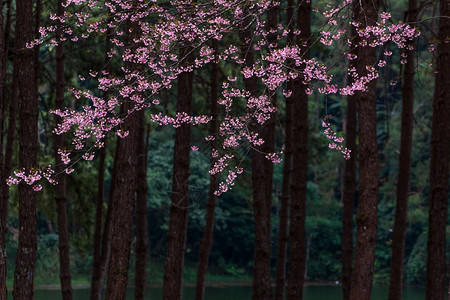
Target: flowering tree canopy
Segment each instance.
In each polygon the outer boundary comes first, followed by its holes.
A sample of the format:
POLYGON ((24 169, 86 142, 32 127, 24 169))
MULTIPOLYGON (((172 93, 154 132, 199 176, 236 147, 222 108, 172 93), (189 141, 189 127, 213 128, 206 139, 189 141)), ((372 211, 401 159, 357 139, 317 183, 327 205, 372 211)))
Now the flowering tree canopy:
MULTIPOLYGON (((386 65, 386 57, 392 55, 390 51, 381 52, 377 64, 365 66, 365 72, 361 74, 350 64, 343 77, 352 76, 351 84, 343 84, 342 78, 334 78, 330 73, 330 67, 314 58, 305 60, 299 47, 286 42, 290 30, 288 25, 279 24, 274 28, 267 29, 265 12, 272 7, 280 5, 280 1, 268 0, 220 0, 206 1, 174 0, 170 1, 124 0, 67 0, 65 4, 66 10, 63 16, 51 15, 52 25, 40 28, 39 32, 41 36, 26 46, 31 47, 44 43, 55 46, 62 42, 73 42, 105 35, 110 40, 112 47, 108 52, 109 59, 121 62, 121 73, 112 75, 105 69, 93 70, 88 74, 79 74, 79 80, 94 82, 99 90, 108 91, 106 98, 93 91, 76 88, 71 89, 75 100, 85 98, 90 105, 75 105, 76 109, 54 110, 63 120, 55 129, 56 135, 72 131, 72 146, 59 150, 67 174, 72 173, 74 164, 80 159, 92 160, 96 150, 102 147, 105 136, 111 131, 123 139, 129 134, 120 127, 126 117, 135 112, 144 109, 149 111, 150 119, 157 124, 177 127, 185 123, 195 125, 208 123, 212 117, 205 115, 192 115, 182 112, 171 115, 158 112, 159 96, 161 92, 172 88, 179 74, 201 69, 213 61, 232 66, 221 85, 221 96, 218 102, 223 108, 224 113, 216 136, 205 136, 206 141, 217 139, 221 141, 211 155, 218 159, 209 174, 228 172, 226 179, 220 183, 217 195, 228 190, 242 169, 233 163, 233 149, 244 143, 254 146, 261 145, 265 141, 249 129, 249 123, 256 122, 263 125, 277 109, 271 101, 271 95, 281 91, 286 98, 293 93, 285 87, 287 82, 300 76, 302 82, 308 86, 305 93, 352 95, 357 91, 365 91, 369 82, 378 77, 378 70, 386 65), (241 46, 236 34, 252 25, 253 34, 250 40, 245 41, 255 52, 255 63, 250 67, 245 63, 246 57, 240 53, 241 46), (244 88, 243 79, 255 77, 260 85, 259 91, 249 91, 244 88), (129 21, 139 28, 139 33, 130 44, 125 41, 127 34, 136 27, 126 25, 129 21), (216 53, 211 45, 212 40, 222 41, 225 46, 216 53), (126 101, 132 103, 132 109, 121 113, 120 106, 126 101), (276 42, 269 43, 268 35, 276 35, 276 42), (243 110, 232 109, 238 104, 247 108, 243 110), (130 62, 139 68, 126 69, 130 62), (181 47, 189 49, 189 53, 179 51, 181 47), (187 56, 195 58, 187 63, 187 56)), ((405 23, 394 24, 388 11, 379 14, 380 20, 373 26, 364 26, 351 20, 352 0, 345 0, 320 10, 315 8, 316 18, 320 24, 304 46, 320 43, 326 46, 339 48, 333 59, 351 61, 356 58, 355 49, 361 47, 376 47, 389 42, 400 48, 412 48, 408 42, 419 35, 419 31, 405 23), (358 39, 350 35, 352 26, 357 29, 358 39)), ((15 171, 7 184, 16 184, 22 180, 40 190, 40 180, 45 179, 56 185, 54 168, 49 167, 15 171)), ((321 123, 330 142, 329 148, 341 151, 345 158, 349 157, 350 151, 341 145, 343 139, 332 130, 328 115, 321 123)), ((266 157, 274 162, 280 162, 280 151, 276 153, 266 153, 266 157)), ((292 34, 300 35, 298 30, 292 34)))

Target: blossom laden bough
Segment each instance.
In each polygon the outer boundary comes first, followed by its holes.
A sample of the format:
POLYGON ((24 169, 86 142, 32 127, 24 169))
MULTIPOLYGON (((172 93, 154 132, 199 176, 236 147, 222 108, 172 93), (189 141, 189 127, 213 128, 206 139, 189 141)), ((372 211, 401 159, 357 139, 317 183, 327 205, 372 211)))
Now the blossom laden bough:
MULTIPOLYGON (((267 30, 265 14, 269 8, 280 5, 280 1, 266 0, 220 0, 198 3, 187 0, 174 0, 168 2, 138 0, 133 6, 131 1, 117 0, 66 0, 64 16, 49 15, 54 24, 39 29, 40 38, 30 42, 27 46, 32 47, 46 42, 53 46, 63 42, 75 42, 95 36, 107 36, 113 47, 107 52, 110 59, 118 60, 122 66, 120 75, 113 75, 106 70, 92 70, 87 74, 79 74, 80 81, 89 81, 97 86, 98 90, 108 92, 108 97, 100 97, 92 91, 75 88, 71 89, 74 99, 90 103, 77 109, 55 110, 53 113, 64 119, 55 129, 56 135, 72 131, 72 148, 85 153, 76 159, 93 160, 95 150, 104 146, 104 139, 110 131, 124 139, 129 134, 120 127, 126 117, 140 110, 149 110, 151 120, 160 126, 188 124, 195 125, 207 124, 211 119, 208 115, 193 116, 182 111, 173 116, 159 112, 160 94, 165 90, 171 90, 180 74, 201 69, 211 62, 219 62, 231 66, 221 86, 221 97, 218 101, 224 111, 217 135, 205 137, 207 141, 220 137, 221 145, 211 153, 218 160, 209 173, 216 174, 229 170, 226 180, 220 184, 218 194, 232 187, 238 173, 234 168, 232 149, 244 145, 253 147, 262 145, 265 141, 249 129, 252 121, 262 125, 277 111, 270 96, 281 91, 286 98, 293 96, 291 91, 285 89, 286 83, 298 78, 307 86, 306 93, 352 95, 357 91, 365 91, 369 83, 378 77, 378 68, 385 67, 386 61, 382 58, 372 66, 365 66, 364 74, 360 74, 351 66, 347 72, 353 79, 349 85, 344 85, 330 75, 330 69, 315 58, 305 59, 300 48, 319 42, 328 47, 338 42, 343 45, 343 53, 339 53, 338 58, 351 61, 357 58, 353 51, 359 47, 376 47, 390 42, 401 49, 407 47, 407 42, 420 35, 418 30, 405 23, 394 24, 388 12, 381 12, 379 21, 373 26, 363 26, 355 21, 349 24, 357 29, 358 43, 349 33, 348 24, 351 14, 352 0, 346 0, 336 6, 328 5, 323 13, 319 14, 323 21, 318 40, 299 46, 286 45, 284 40, 291 30, 281 24, 267 30), (240 52, 240 45, 230 43, 218 54, 209 45, 209 41, 233 37, 243 26, 253 26, 253 36, 247 42, 256 52, 253 66, 248 66, 240 52), (259 91, 247 91, 242 88, 242 80, 255 77, 263 88, 259 91), (133 35, 132 47, 125 41, 128 33, 125 25, 129 21, 139 27, 139 35, 133 35), (133 104, 131 109, 120 113, 120 105, 126 101, 133 104), (190 45, 190 53, 181 55, 178 50, 185 45, 190 45), (245 109, 238 111, 234 109, 237 103, 245 103, 245 109), (126 68, 130 63, 138 66, 139 72, 126 68), (196 57, 192 63, 185 63, 188 55, 196 57), (56 28, 63 28, 61 35, 55 36, 56 28), (276 36, 276 41, 268 42, 268 36, 276 36)), ((31 171, 26 175, 24 170, 9 179, 11 184, 23 181, 33 185, 44 178, 56 184, 55 174, 49 171, 31 171)), ((341 151, 345 158, 349 157, 351 151, 341 146, 342 140, 330 127, 329 117, 324 117, 323 124, 325 133, 330 140, 329 148, 341 151)), ((69 164, 75 152, 63 148, 59 152, 64 164, 69 164)), ((280 153, 265 153, 266 158, 275 162, 281 162, 280 153)), ((72 173, 73 162, 64 172, 72 173)), ((388 56, 393 53, 387 50, 383 55, 388 56)))

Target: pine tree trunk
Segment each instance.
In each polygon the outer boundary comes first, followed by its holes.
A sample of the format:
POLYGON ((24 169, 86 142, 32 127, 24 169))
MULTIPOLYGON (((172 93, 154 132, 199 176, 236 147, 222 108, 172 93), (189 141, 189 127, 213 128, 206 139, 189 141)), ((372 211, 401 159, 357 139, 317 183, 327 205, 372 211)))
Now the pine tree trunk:
MULTIPOLYGON (((167 235, 167 245, 164 276, 163 293, 163 300, 182 300, 183 270, 186 236, 188 215, 188 204, 189 190, 188 186, 190 158, 190 124, 184 124, 175 129, 175 137, 173 167, 172 190, 168 234, 167 235)), ((184 112, 190 115, 192 110, 193 76, 193 72, 188 72, 179 74, 177 89, 177 112, 184 112)), ((183 47, 180 51, 179 57, 186 57, 188 65, 192 57, 188 54, 192 49, 188 47, 183 47)))
MULTIPOLYGON (((402 115, 401 138, 399 161, 399 171, 397 187, 397 199, 394 225, 392 243, 392 250, 389 291, 389 300, 402 300, 403 276, 403 266, 407 219, 409 184, 412 144, 413 122, 414 94, 415 58, 415 49, 410 50, 406 50, 407 60, 404 71, 404 82, 402 92, 402 115)), ((416 13, 417 0, 409 0, 408 21, 413 24, 416 20, 417 11, 416 13)), ((415 44, 413 41, 408 44, 414 48, 415 44)))
MULTIPOLYGON (((29 22, 33 17, 31 0, 18 0, 16 3, 17 8, 14 68, 18 70, 17 86, 20 104, 19 155, 19 167, 29 171, 36 166, 36 158, 38 147, 38 107, 35 84, 34 55, 34 50, 27 48, 25 44, 33 39, 33 24, 29 22)), ((21 182, 19 185, 19 238, 14 279, 13 298, 19 300, 26 300, 34 298, 34 272, 36 256, 37 240, 36 194, 31 186, 21 182)))
MULTIPOLYGON (((6 146, 4 158, 3 169, 2 169, 5 179, 11 173, 14 148, 16 125, 16 121, 18 101, 16 86, 18 70, 14 68, 13 73, 13 80, 11 89, 12 91, 9 103, 8 126, 6 140, 6 146)), ((4 223, 3 228, 4 235, 6 238, 7 230, 8 202, 9 200, 9 187, 6 183, 6 179, 0 182, 1 193, 0 197, 0 213, 4 223)), ((9 39, 11 28, 11 0, 6 1, 7 9, 4 42, 4 59, 3 71, 6 77, 6 69, 9 47, 9 39)), ((7 90, 4 84, 3 88, 0 92, 2 93, 3 101, 2 115, 4 119, 6 109, 5 105, 7 96, 7 90)), ((2 135, 3 137, 3 130, 2 135)))
MULTIPOLYGON (((356 178, 356 164, 357 150, 356 141, 357 119, 357 98, 353 95, 349 95, 347 98, 347 109, 346 136, 345 140, 347 149, 351 149, 351 155, 349 159, 345 161, 344 174, 344 183, 342 199, 343 205, 343 211, 342 220, 343 224, 342 239, 342 276, 343 300, 349 300, 350 295, 353 254, 353 215, 355 198, 356 178)), ((353 38, 357 36, 356 28, 352 27, 351 34, 353 38)), ((358 55, 358 47, 352 51, 353 54, 358 55)), ((349 84, 351 84, 353 79, 350 75, 349 80, 349 84)), ((356 1, 352 5, 355 9, 357 6, 356 1)))
MULTIPOLYGON (((67 208, 66 183, 66 178, 64 170, 64 165, 58 152, 58 149, 62 149, 64 146, 64 135, 55 135, 55 160, 57 168, 57 172, 61 175, 58 176, 58 184, 56 187, 56 193, 55 198, 57 206, 58 235, 59 235, 58 245, 59 249, 60 269, 60 278, 62 294, 64 300, 70 300, 73 298, 72 293, 71 279, 70 262, 69 250, 70 246, 69 241, 68 227, 67 208)), ((65 56, 64 45, 61 41, 56 48, 56 93, 55 108, 63 111, 64 105, 65 80, 64 75, 64 62, 65 56)), ((64 9, 62 0, 58 0, 58 15, 61 16, 64 14, 64 9)), ((62 121, 60 116, 55 116, 55 125, 62 121)), ((55 34, 60 37, 62 29, 58 29, 55 34)))
MULTIPOLYGON (((123 130, 130 133, 118 145, 117 156, 117 172, 113 183, 115 191, 112 200, 112 220, 115 220, 112 224, 111 246, 106 295, 106 299, 111 300, 125 300, 126 294, 130 254, 131 250, 133 219, 133 214, 135 203, 136 179, 137 175, 138 161, 139 117, 138 113, 135 112, 126 116, 123 122, 123 130)), ((139 36, 140 28, 136 22, 128 20, 127 28, 129 33, 127 37, 127 44, 131 46, 133 54, 137 45, 132 44, 135 38, 139 36)), ((124 115, 137 104, 130 98, 124 99, 121 108, 121 113, 124 115)), ((137 68, 136 64, 129 62, 126 69, 136 73, 137 68)), ((125 83, 127 84, 133 84, 134 77, 125 83)), ((133 5, 136 5, 137 0, 133 0, 133 5)))
MULTIPOLYGON (((293 100, 292 96, 291 97, 286 98, 285 119, 285 151, 283 169, 282 187, 280 203, 279 220, 278 246, 277 251, 276 279, 275 300, 283 300, 285 291, 286 281, 286 264, 287 256, 288 234, 289 202, 290 204, 290 191, 292 168, 292 144, 293 100)), ((295 37, 293 33, 294 29, 294 10, 295 0, 288 0, 287 15, 287 25, 290 30, 287 43, 291 46, 295 37)), ((291 91, 293 88, 292 80, 287 83, 287 90, 291 91)))
POLYGON ((138 116, 138 148, 137 146, 138 154, 137 184, 136 197, 136 254, 135 277, 135 300, 144 300, 145 296, 146 264, 148 243, 147 230, 147 162, 148 138, 145 137, 145 118, 144 111, 142 110, 137 112, 138 116))
MULTIPOLYGON (((110 208, 111 200, 108 203, 107 218, 105 218, 103 238, 102 237, 102 225, 104 200, 104 178, 105 170, 106 148, 107 136, 104 139, 104 145, 99 152, 98 180, 95 220, 93 254, 93 263, 91 279, 90 296, 90 300, 100 300, 102 292, 104 278, 107 262, 109 258, 110 227, 112 210, 110 208)), ((110 49, 110 42, 109 37, 111 33, 111 29, 109 27, 106 32, 105 51, 105 68, 110 74, 111 70, 110 59, 107 54, 110 49)), ((110 200, 112 198, 113 185, 110 187, 110 200)), ((114 158, 113 174, 116 164, 117 155, 114 158)), ((108 93, 106 90, 103 95, 106 100, 108 97, 108 93)), ((111 182, 113 182, 113 176, 112 174, 111 182)))
MULTIPOLYGON (((357 227, 354 266, 352 272, 352 282, 350 292, 350 300, 370 300, 370 295, 372 286, 377 234, 378 177, 378 171, 379 157, 377 144, 376 123, 376 81, 372 80, 368 85, 366 92, 356 92, 358 107, 358 127, 359 145, 358 149, 359 157, 359 180, 358 205, 356 219, 357 227)), ((363 27, 374 25, 377 19, 378 13, 378 1, 368 0, 362 0, 359 5, 354 10, 355 15, 354 19, 359 21, 363 27)), ((372 47, 361 47, 358 52, 358 57, 356 63, 357 72, 361 76, 366 73, 366 66, 372 66, 376 61, 376 48, 372 47)))
MULTIPOLYGON (((260 299, 258 300, 270 299, 272 295, 270 273, 270 213, 271 203, 267 203, 268 174, 266 174, 266 160, 264 152, 267 150, 267 146, 263 145, 264 146, 252 147, 250 151, 251 156, 252 184, 255 235, 253 276, 252 287, 252 300, 260 299)), ((242 53, 246 66, 252 67, 254 63, 254 56, 253 45, 249 42, 251 39, 251 24, 246 24, 242 27, 247 28, 241 32, 242 53)), ((258 88, 255 77, 252 77, 244 79, 245 89, 251 93, 253 97, 258 97, 257 92, 258 88)), ((248 126, 250 131, 257 133, 265 139, 269 137, 267 130, 263 128, 264 126, 259 125, 256 120, 252 120, 251 124, 248 126)), ((264 144, 268 143, 269 141, 265 141, 264 144)))
MULTIPOLYGON (((218 182, 218 176, 215 174, 210 176, 210 181, 206 217, 205 216, 206 221, 202 239, 200 242, 199 251, 199 258, 197 274, 196 289, 196 300, 204 300, 205 283, 206 273, 207 273, 208 261, 211 249, 213 237, 214 222, 216 203, 216 198, 215 191, 217 190, 218 182)), ((215 60, 212 64, 211 77, 211 82, 210 86, 211 88, 210 111, 212 119, 209 126, 209 134, 214 137, 218 131, 218 110, 217 106, 219 79, 218 81, 219 69, 218 63, 215 60)), ((217 40, 213 40, 213 48, 216 54, 218 50, 218 44, 217 40)), ((211 148, 212 152, 216 148, 216 144, 215 140, 211 140, 211 148)), ((210 165, 212 169, 217 160, 215 158, 211 158, 210 165)), ((217 59, 217 54, 214 58, 217 59)))
POLYGON ((91 300, 100 298, 100 295, 98 295, 98 289, 99 275, 101 256, 101 245, 102 237, 101 239, 102 221, 103 216, 104 194, 104 181, 106 150, 105 152, 106 143, 104 148, 100 149, 99 157, 98 176, 98 185, 96 206, 95 223, 94 235, 93 256, 93 268, 91 282, 91 291, 90 289, 91 296, 91 300))
MULTIPOLYGON (((6 274, 6 255, 7 257, 5 246, 6 241, 7 213, 8 207, 7 209, 8 204, 5 198, 3 198, 4 184, 7 175, 4 172, 3 147, 3 130, 4 108, 4 84, 6 72, 6 53, 1 50, 5 48, 4 44, 5 42, 3 28, 3 14, 0 15, 0 299, 7 299, 6 274)), ((0 0, 0 7, 3 7, 3 0, 0 0)))
POLYGON ((448 195, 450 144, 450 92, 449 88, 450 84, 450 44, 447 42, 450 35, 450 3, 446 0, 440 0, 440 13, 438 37, 439 43, 437 49, 437 66, 435 78, 435 87, 434 92, 430 160, 430 197, 428 201, 429 213, 428 226, 427 261, 426 300, 440 300, 444 298, 446 281, 446 228, 448 201, 448 195))
MULTIPOLYGON (((292 173, 290 197, 290 223, 289 228, 290 258, 288 270, 287 291, 287 300, 298 300, 303 298, 303 289, 305 269, 305 220, 306 214, 305 210, 307 179, 308 133, 308 97, 306 93, 306 87, 302 82, 302 76, 298 76, 293 82, 294 86, 292 96, 294 100, 292 109, 294 114, 292 133, 293 138, 292 143, 292 157, 293 169, 292 173)), ((310 37, 311 33, 311 2, 299 1, 299 5, 297 13, 298 22, 296 27, 302 32, 297 38, 297 45, 302 49, 303 59, 308 59, 309 54, 304 45, 310 37)))
MULTIPOLYGON (((115 186, 111 184, 109 194, 107 211, 104 223, 103 234, 99 242, 101 248, 97 264, 94 260, 91 280, 90 295, 90 300, 101 300, 103 288, 107 265, 110 257, 111 240, 112 230, 113 199, 115 192, 115 186)), ((116 148, 114 158, 113 168, 111 178, 111 183, 116 181, 117 173, 118 150, 121 139, 117 137, 116 148)))

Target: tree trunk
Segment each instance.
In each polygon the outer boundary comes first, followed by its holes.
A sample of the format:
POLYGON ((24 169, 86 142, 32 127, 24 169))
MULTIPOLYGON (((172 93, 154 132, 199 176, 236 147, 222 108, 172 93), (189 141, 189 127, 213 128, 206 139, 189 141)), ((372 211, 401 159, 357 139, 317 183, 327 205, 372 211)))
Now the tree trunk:
MULTIPOLYGON (((268 190, 268 174, 266 174, 266 160, 264 152, 267 148, 266 144, 271 142, 266 140, 263 145, 256 147, 252 146, 250 151, 251 155, 252 185, 255 233, 254 256, 253 278, 252 285, 252 299, 270 299, 272 296, 270 272, 270 212, 271 204, 267 200, 268 190)), ((252 68, 254 63, 254 56, 253 45, 249 42, 251 39, 251 24, 243 24, 244 29, 241 33, 242 54, 245 59, 245 65, 252 68)), ((257 93, 258 87, 255 77, 244 78, 245 89, 252 94, 253 97, 258 97, 257 93)), ((253 119, 249 127, 250 131, 256 133, 264 139, 269 137, 267 130, 253 119)))
MULTIPOLYGON (((19 156, 19 168, 29 171, 36 166, 36 158, 38 147, 38 106, 35 85, 34 54, 34 50, 27 48, 25 44, 33 39, 33 24, 28 21, 33 20, 32 9, 32 0, 18 0, 16 3, 17 8, 14 68, 18 70, 18 82, 17 86, 20 103, 19 156)), ((34 298, 34 272, 36 256, 37 242, 36 194, 31 186, 23 182, 19 183, 19 239, 14 280, 13 297, 18 300, 26 300, 34 298)))
POLYGON ((99 157, 98 176, 98 180, 97 199, 96 204, 95 225, 94 234, 93 257, 93 268, 91 280, 90 299, 100 299, 99 286, 99 275, 101 256, 102 242, 101 244, 102 238, 101 237, 103 212, 104 198, 104 183, 105 163, 106 153, 105 149, 107 145, 105 143, 104 148, 100 149, 99 157))
POLYGON ((146 264, 148 243, 147 230, 147 167, 148 135, 151 133, 148 131, 147 139, 145 136, 145 118, 144 111, 142 110, 137 112, 138 116, 138 154, 137 184, 136 197, 136 254, 135 277, 135 300, 144 300, 145 296, 146 264))
MULTIPOLYGON (((69 246, 70 248, 68 230, 67 207, 66 184, 65 167, 57 150, 64 148, 64 135, 55 135, 55 159, 57 171, 59 175, 55 198, 57 206, 58 235, 59 235, 58 245, 59 249, 60 269, 60 278, 62 294, 64 300, 70 300, 74 297, 72 295, 71 276, 70 265, 69 246)), ((64 93, 65 89, 64 66, 65 53, 64 48, 64 43, 60 42, 56 49, 56 93, 55 108, 58 109, 63 110, 64 106, 64 93)), ((59 16, 63 16, 64 12, 64 9, 62 0, 57 0, 57 12, 59 16)), ((62 121, 61 117, 55 115, 55 125, 62 121)), ((62 28, 56 30, 56 35, 58 36, 62 35, 62 28)))
POLYGON ((437 66, 435 78, 435 86, 433 102, 433 111, 431 141, 430 162, 430 196, 428 204, 429 210, 428 228, 427 261, 426 300, 432 300, 443 299, 445 294, 446 274, 446 259, 445 255, 446 245, 446 224, 447 218, 448 196, 450 141, 450 91, 448 87, 450 86, 450 45, 447 40, 450 35, 450 1, 440 0, 440 15, 438 37, 439 43, 437 49, 437 66))
MULTIPOLYGON (((355 196, 356 178, 356 164, 357 150, 356 141, 357 119, 357 101, 356 96, 350 94, 347 98, 347 120, 345 129, 346 133, 346 147, 351 150, 351 157, 345 161, 344 174, 344 184, 342 197, 343 207, 342 223, 343 227, 341 244, 342 248, 342 276, 343 300, 349 300, 350 295, 353 254, 353 216, 355 196)), ((357 36, 356 28, 352 27, 351 34, 353 38, 357 36)), ((358 47, 352 51, 353 54, 358 55, 358 47)), ((353 77, 349 76, 349 85, 353 81, 353 77)), ((356 1, 352 5, 355 9, 357 6, 356 1)))
MULTIPOLYGON (((115 186, 111 184, 109 194, 107 211, 104 223, 103 236, 98 238, 102 240, 99 241, 101 249, 100 252, 99 257, 97 261, 94 260, 93 266, 91 283, 90 292, 90 300, 101 300, 102 293, 106 269, 110 256, 112 228, 113 200, 115 192, 115 186)), ((118 170, 117 171, 118 151, 121 140, 120 138, 117 138, 116 147, 114 158, 113 168, 111 178, 111 183, 115 183, 116 179, 118 170)), ((96 210, 96 218, 98 218, 96 210)))
MULTIPOLYGON (((408 204, 409 184, 412 144, 413 122, 414 94, 415 58, 415 49, 411 50, 405 50, 407 56, 407 60, 404 71, 404 82, 402 92, 402 115, 401 138, 399 161, 399 171, 397 187, 397 197, 395 217, 392 241, 392 250, 389 291, 389 300, 402 300, 403 274, 403 270, 404 250, 406 233, 408 204)), ((416 20, 417 11, 416 13, 417 0, 409 0, 408 19, 409 23, 414 23, 416 20)), ((413 41, 408 44, 414 48, 415 44, 413 41)))
MULTIPOLYGON (((91 280, 90 295, 90 300, 100 300, 101 298, 106 267, 109 258, 110 240, 111 231, 110 228, 112 211, 111 207, 113 190, 113 185, 111 185, 107 211, 107 215, 105 219, 103 237, 102 236, 103 205, 105 200, 104 189, 104 181, 107 137, 105 137, 103 148, 99 150, 98 182, 95 221, 93 253, 93 264, 91 280)), ((110 58, 108 57, 107 53, 110 49, 110 42, 109 37, 111 33, 111 29, 109 27, 106 32, 105 49, 105 57, 106 71, 111 72, 110 58)), ((113 173, 111 177, 111 182, 113 182, 116 171, 116 167, 117 151, 115 154, 113 168, 113 173)), ((106 100, 108 97, 108 93, 106 90, 103 95, 106 100)), ((118 148, 118 139, 116 147, 116 151, 118 148)))
MULTIPOLYGON (((251 151, 252 163, 251 162, 252 172, 253 205, 254 211, 255 240, 252 296, 252 300, 257 300, 272 299, 271 276, 270 277, 271 233, 271 215, 272 197, 273 175, 273 163, 265 157, 269 153, 274 153, 274 147, 275 117, 273 116, 261 126, 254 120, 254 125, 249 126, 251 130, 260 134, 264 141, 263 145, 259 147, 252 147, 251 151)), ((268 18, 266 26, 267 30, 276 28, 277 24, 277 8, 271 8, 268 12, 268 18)), ((277 43, 276 35, 269 34, 267 38, 269 44, 277 43)), ((276 105, 276 94, 268 95, 271 99, 273 105, 276 105)), ((247 57, 252 56, 252 61, 247 61, 253 65, 253 51, 247 50, 247 57)), ((256 86, 247 90, 252 92, 257 90, 256 83, 252 83, 256 86)), ((251 33, 247 31, 247 37, 251 37, 251 33)), ((248 47, 254 47, 250 43, 248 47)))
MULTIPOLYGON (((184 124, 175 129, 175 136, 173 168, 172 192, 170 209, 169 226, 167 236, 167 247, 165 265, 163 291, 163 300, 182 300, 183 270, 187 225, 189 188, 188 187, 190 158, 190 124, 184 124)), ((192 110, 193 78, 193 71, 179 74, 177 89, 177 112, 184 112, 190 115, 192 110)), ((188 47, 183 47, 180 51, 179 57, 183 57, 188 56, 187 61, 187 65, 193 57, 188 53, 192 50, 188 47)))
MULTIPOLYGON (((289 230, 290 258, 288 271, 287 290, 287 300, 301 300, 303 296, 303 290, 305 267, 305 219, 306 215, 305 210, 307 179, 308 133, 308 97, 306 93, 306 87, 302 82, 302 76, 298 76, 293 82, 293 114, 294 116, 292 134, 293 138, 292 145, 292 151, 293 167, 291 183, 290 224, 289 230)), ((297 44, 302 50, 303 59, 308 59, 309 53, 303 45, 310 39, 311 31, 311 2, 299 1, 297 16, 298 21, 297 28, 302 32, 297 38, 297 44)))
MULTIPOLYGON (((115 192, 112 199, 113 204, 112 217, 114 221, 112 228, 110 261, 109 265, 106 295, 106 299, 117 300, 121 300, 125 299, 127 285, 130 253, 131 249, 133 220, 133 213, 135 202, 136 183, 138 163, 139 117, 139 112, 128 113, 136 104, 130 96, 129 99, 123 99, 121 110, 123 116, 127 115, 123 122, 123 130, 130 134, 120 142, 118 146, 117 171, 115 179, 112 183, 115 187, 115 192)), ((133 43, 134 39, 139 36, 140 28, 136 21, 128 20, 127 28, 129 33, 127 37, 127 44, 131 45, 132 53, 134 53, 137 45, 133 43)), ((137 66, 135 63, 127 62, 127 69, 132 72, 136 72, 137 66)), ((135 79, 132 77, 125 83, 131 85, 135 79)), ((134 7, 137 0, 133 0, 134 7)))
MULTIPOLYGON (((359 165, 359 170, 360 174, 359 179, 358 205, 356 219, 357 227, 354 266, 352 272, 352 282, 350 292, 350 300, 370 300, 370 296, 372 284, 377 234, 378 177, 378 171, 379 157, 377 145, 376 122, 376 81, 372 80, 369 84, 365 92, 356 92, 358 107, 359 165)), ((354 10, 355 15, 354 19, 359 21, 363 27, 374 25, 377 20, 378 12, 378 1, 368 0, 362 0, 359 5, 354 10)), ((366 46, 359 49, 356 64, 357 72, 361 77, 366 71, 366 66, 374 65, 376 61, 376 48, 366 46)))
MULTIPOLYGON (((3 14, 0 14, 0 181, 1 182, 0 189, 0 299, 7 299, 6 276, 6 248, 5 250, 7 219, 7 208, 8 204, 5 198, 3 198, 3 182, 5 182, 7 176, 4 172, 3 147, 3 130, 4 108, 4 84, 6 72, 6 53, 1 50, 5 48, 4 43, 5 43, 3 27, 3 14)), ((3 7, 3 0, 0 0, 0 7, 3 7)))
MULTIPOLYGON (((205 283, 206 273, 207 273, 208 261, 211 249, 213 236, 216 199, 215 191, 217 190, 218 180, 217 174, 215 174, 210 176, 209 194, 208 198, 205 227, 202 239, 200 242, 199 251, 199 258, 197 274, 196 289, 196 300, 204 300, 205 283)), ((211 86, 210 111, 212 119, 209 128, 209 134, 212 136, 216 135, 218 131, 218 110, 217 106, 219 81, 218 77, 219 73, 219 67, 216 61, 217 58, 218 44, 217 40, 213 40, 213 48, 216 54, 215 56, 215 60, 212 64, 211 77, 211 81, 210 88, 211 86)), ((211 140, 211 148, 212 152, 216 148, 216 144, 215 140, 211 140)), ((213 167, 217 159, 211 158, 210 166, 213 167)))
MULTIPOLYGON (((9 102, 8 127, 6 141, 6 146, 2 170, 4 178, 0 182, 1 193, 0 198, 0 217, 3 221, 3 232, 1 233, 4 239, 6 238, 7 230, 8 203, 9 199, 9 187, 6 183, 6 178, 11 173, 12 165, 12 161, 14 150, 13 144, 14 145, 16 125, 16 120, 18 101, 16 91, 16 86, 18 70, 17 68, 13 70, 13 79, 11 97, 9 102)), ((3 40, 4 44, 4 59, 2 67, 3 76, 5 76, 2 82, 3 87, 0 91, 3 97, 1 114, 2 112, 2 145, 3 143, 3 119, 5 116, 6 107, 5 106, 7 95, 5 82, 7 62, 9 47, 9 39, 11 28, 11 0, 6 0, 7 8, 5 30, 5 35, 3 40)))
MULTIPOLYGON (((292 112, 293 98, 289 96, 286 100, 285 116, 286 120, 285 127, 285 152, 283 168, 282 189, 281 193, 279 217, 279 224, 278 243, 277 254, 276 277, 275 300, 283 300, 284 296, 286 281, 286 264, 287 256, 288 234, 288 227, 290 191, 292 168, 292 112)), ((287 44, 292 45, 294 38, 294 7, 295 3, 294 0, 288 0, 287 15, 288 28, 290 29, 287 44)), ((292 91, 293 87, 292 81, 287 82, 287 89, 292 91)))

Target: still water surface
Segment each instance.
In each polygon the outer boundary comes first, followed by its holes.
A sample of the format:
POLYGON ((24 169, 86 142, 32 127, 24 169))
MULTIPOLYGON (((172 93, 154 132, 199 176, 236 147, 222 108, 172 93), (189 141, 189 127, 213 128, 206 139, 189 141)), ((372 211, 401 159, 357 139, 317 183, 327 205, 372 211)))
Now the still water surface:
MULTIPOLYGON (((226 286, 224 287, 206 287, 205 296, 205 300, 247 300, 251 299, 251 286, 226 286)), ((342 292, 340 286, 305 286, 303 300, 342 300, 342 292)), ((425 290, 422 288, 415 288, 409 287, 404 289, 403 296, 403 300, 425 300, 425 290)), ((36 290, 35 300, 58 300, 62 299, 60 290, 36 290)), ((371 300, 383 300, 387 299, 388 291, 387 287, 373 287, 371 300)), ((154 287, 147 289, 147 299, 162 299, 162 287, 154 287)), ((74 300, 84 300, 89 299, 89 289, 74 289, 74 300)), ((183 300, 190 300, 194 299, 195 293, 195 287, 184 287, 183 300)), ((127 292, 127 299, 134 299, 134 290, 130 288, 127 292)), ((11 294, 9 298, 12 299, 11 294)))

